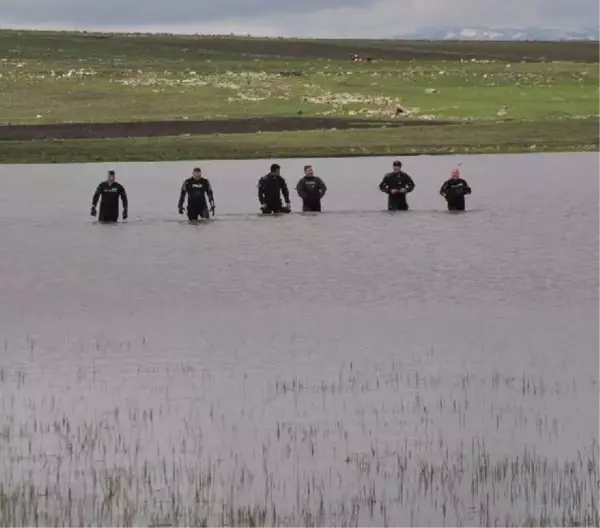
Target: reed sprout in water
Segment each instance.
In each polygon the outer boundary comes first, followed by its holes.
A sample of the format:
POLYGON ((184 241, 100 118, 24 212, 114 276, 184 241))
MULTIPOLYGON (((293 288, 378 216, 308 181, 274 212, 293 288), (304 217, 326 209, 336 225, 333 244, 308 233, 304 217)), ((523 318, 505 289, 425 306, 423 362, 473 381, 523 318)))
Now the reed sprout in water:
POLYGON ((570 425, 544 404, 565 401, 580 392, 597 390, 597 380, 548 379, 527 373, 431 370, 424 359, 415 361, 410 368, 398 362, 366 368, 345 364, 337 374, 310 381, 299 376, 260 383, 235 382, 241 387, 226 398, 215 387, 224 382, 193 365, 134 367, 137 381, 107 378, 101 365, 72 367, 70 384, 40 386, 38 374, 24 369, 0 369, 0 526, 146 525, 155 526, 254 526, 277 525, 320 526, 398 525, 473 526, 599 526, 598 493, 600 479, 597 435, 558 458, 547 447, 560 444, 570 425))

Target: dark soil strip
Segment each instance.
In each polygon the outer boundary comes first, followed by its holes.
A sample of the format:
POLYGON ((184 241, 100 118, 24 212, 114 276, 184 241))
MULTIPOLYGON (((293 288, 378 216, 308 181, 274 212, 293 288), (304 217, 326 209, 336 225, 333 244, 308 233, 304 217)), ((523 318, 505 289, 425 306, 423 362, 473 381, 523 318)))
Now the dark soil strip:
POLYGON ((238 134, 265 132, 272 132, 333 129, 355 129, 410 126, 424 126, 456 124, 450 121, 412 120, 401 119, 395 120, 369 120, 334 118, 290 117, 272 118, 259 118, 194 121, 173 121, 114 123, 75 123, 28 125, 0 125, 0 141, 60 139, 97 139, 139 137, 161 137, 183 135, 238 134))

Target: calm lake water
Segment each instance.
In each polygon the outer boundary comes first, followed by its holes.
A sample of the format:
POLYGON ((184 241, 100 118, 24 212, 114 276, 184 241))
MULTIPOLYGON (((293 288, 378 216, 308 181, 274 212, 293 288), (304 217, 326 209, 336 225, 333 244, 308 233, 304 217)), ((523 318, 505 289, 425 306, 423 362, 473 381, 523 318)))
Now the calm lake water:
MULTIPOLYGON (((18 490, 20 484, 33 484, 38 491, 16 500, 27 504, 8 519, 15 524, 34 523, 34 510, 60 523, 115 523, 218 524, 237 514, 296 524, 489 525, 574 519, 590 523, 597 514, 598 358, 598 265, 599 171, 597 154, 465 156, 461 170, 473 189, 464 214, 448 214, 437 191, 459 159, 450 157, 406 158, 404 168, 416 182, 408 213, 388 214, 378 185, 393 159, 282 160, 282 172, 293 189, 305 163, 312 163, 329 188, 322 214, 260 218, 255 185, 272 160, 200 163, 215 190, 216 220, 193 226, 177 214, 179 187, 196 163, 0 166, 0 333, 3 349, 0 355, 0 483, 18 490), (130 195, 129 221, 113 226, 98 225, 89 214, 93 191, 111 167, 130 195), (563 472, 567 462, 578 470, 563 472)), ((292 209, 301 209, 293 190, 292 209)))

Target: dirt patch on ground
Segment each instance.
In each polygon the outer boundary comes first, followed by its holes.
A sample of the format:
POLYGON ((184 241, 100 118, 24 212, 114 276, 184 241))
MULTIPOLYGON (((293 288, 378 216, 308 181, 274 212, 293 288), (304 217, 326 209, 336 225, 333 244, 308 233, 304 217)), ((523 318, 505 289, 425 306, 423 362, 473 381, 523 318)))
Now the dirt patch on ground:
POLYGON ((370 120, 335 118, 303 117, 285 117, 277 118, 266 117, 258 118, 194 121, 170 121, 115 123, 74 123, 31 125, 0 125, 0 141, 17 141, 59 139, 98 139, 140 137, 160 137, 186 135, 238 134, 266 132, 300 131, 338 129, 342 130, 372 128, 443 125, 454 124, 450 121, 418 120, 399 119, 395 120, 370 120))

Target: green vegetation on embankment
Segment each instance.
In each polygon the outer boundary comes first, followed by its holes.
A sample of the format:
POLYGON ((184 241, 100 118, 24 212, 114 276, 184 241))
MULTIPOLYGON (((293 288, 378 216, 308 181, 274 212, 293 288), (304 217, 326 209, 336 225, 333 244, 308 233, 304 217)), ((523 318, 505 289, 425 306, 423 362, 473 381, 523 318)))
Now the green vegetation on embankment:
POLYGON ((267 39, 249 38, 0 31, 0 162, 138 160, 474 152, 598 150, 598 42, 533 43, 267 39), (354 53, 369 60, 351 61, 354 53))

